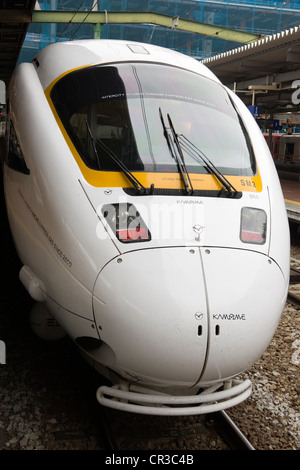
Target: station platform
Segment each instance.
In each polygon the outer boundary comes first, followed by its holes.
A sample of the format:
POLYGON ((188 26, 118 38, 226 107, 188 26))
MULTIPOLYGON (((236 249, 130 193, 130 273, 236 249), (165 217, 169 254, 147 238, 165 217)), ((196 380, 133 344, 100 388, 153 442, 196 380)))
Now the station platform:
POLYGON ((280 177, 280 181, 285 201, 288 217, 290 221, 300 224, 300 181, 296 179, 293 180, 280 177))

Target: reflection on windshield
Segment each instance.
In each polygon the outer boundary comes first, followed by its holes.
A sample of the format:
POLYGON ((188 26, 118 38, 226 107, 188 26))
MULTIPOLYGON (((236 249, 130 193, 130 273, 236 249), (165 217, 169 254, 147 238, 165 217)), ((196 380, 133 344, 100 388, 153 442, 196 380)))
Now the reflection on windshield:
MULTIPOLYGON (((164 172, 178 172, 177 164, 170 154, 161 123, 159 109, 172 116, 172 121, 178 133, 183 135, 204 153, 223 174, 253 176, 256 171, 254 158, 245 131, 225 89, 215 82, 191 72, 177 68, 158 64, 144 63, 122 63, 111 65, 90 67, 69 73, 55 84, 51 92, 51 97, 60 118, 82 159, 91 168, 98 170, 119 171, 119 167, 104 148, 108 149, 131 171, 164 172)), ((188 173, 206 173, 205 165, 186 154, 184 159, 188 173)))

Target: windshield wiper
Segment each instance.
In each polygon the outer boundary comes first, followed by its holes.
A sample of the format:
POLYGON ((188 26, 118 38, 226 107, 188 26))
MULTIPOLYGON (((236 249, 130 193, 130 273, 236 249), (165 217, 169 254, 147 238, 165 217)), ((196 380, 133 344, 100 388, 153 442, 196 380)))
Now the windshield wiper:
POLYGON ((107 153, 110 157, 121 169, 125 175, 133 185, 135 187, 136 191, 137 194, 144 195, 153 194, 154 189, 154 185, 152 183, 150 187, 151 188, 145 188, 142 184, 128 169, 124 164, 104 143, 100 138, 97 138, 96 141, 107 153))
POLYGON ((210 173, 214 175, 221 184, 222 188, 221 193, 225 190, 227 191, 227 196, 231 197, 235 197, 239 195, 238 191, 234 187, 227 179, 218 169, 204 153, 204 152, 199 149, 182 134, 178 136, 178 140, 180 144, 191 157, 198 161, 200 159, 210 173))
POLYGON ((84 118, 89 135, 92 142, 94 152, 97 160, 98 168, 101 169, 101 167, 98 153, 96 147, 96 140, 92 134, 90 127, 86 118, 84 118))
POLYGON ((173 142, 168 132, 168 128, 166 127, 162 113, 161 108, 159 108, 160 117, 164 131, 164 135, 166 139, 171 155, 175 159, 184 183, 186 194, 189 195, 193 194, 194 190, 186 167, 185 162, 184 156, 178 139, 178 135, 175 131, 174 127, 169 114, 167 115, 169 123, 173 138, 173 142), (176 146, 172 145, 174 140, 175 145, 176 146))
POLYGON ((97 143, 102 147, 109 156, 120 168, 127 178, 132 184, 136 190, 136 194, 142 195, 146 195, 153 194, 154 186, 155 185, 151 184, 150 188, 145 188, 140 181, 136 178, 119 158, 108 148, 100 138, 95 138, 92 134, 90 127, 86 119, 85 118, 86 125, 91 139, 93 144, 93 148, 96 156, 99 169, 101 169, 100 161, 96 146, 97 143))
POLYGON ((172 143, 166 127, 163 120, 162 114, 160 108, 160 115, 164 130, 164 134, 167 140, 169 148, 172 154, 177 161, 181 169, 181 171, 185 184, 187 194, 192 194, 193 190, 192 185, 190 181, 189 175, 186 168, 183 153, 183 149, 188 154, 194 159, 199 162, 200 158, 202 164, 204 163, 206 169, 213 175, 214 175, 221 184, 222 185, 221 194, 226 191, 227 196, 232 197, 240 196, 238 192, 222 173, 218 170, 208 157, 182 134, 177 134, 173 125, 169 113, 168 118, 170 126, 173 136, 182 164, 181 166, 178 160, 178 156, 176 159, 176 155, 175 148, 172 152, 172 143), (184 169, 189 181, 191 189, 188 188, 188 184, 184 175, 183 170, 184 169))

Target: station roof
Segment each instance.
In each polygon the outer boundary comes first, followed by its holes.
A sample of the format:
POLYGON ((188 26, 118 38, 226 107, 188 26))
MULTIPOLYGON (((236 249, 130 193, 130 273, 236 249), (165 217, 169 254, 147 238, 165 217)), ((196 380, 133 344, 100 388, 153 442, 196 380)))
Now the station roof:
POLYGON ((245 43, 256 40, 260 35, 248 32, 211 24, 201 23, 197 21, 149 11, 106 11, 90 10, 88 13, 84 10, 69 11, 57 10, 45 10, 35 9, 36 0, 0 0, 0 80, 7 82, 17 62, 28 27, 30 23, 66 23, 64 24, 76 23, 80 25, 84 23, 97 24, 150 24, 162 26, 167 28, 191 32, 208 37, 217 36, 218 38, 239 43, 245 43))
MULTIPOLYGON (((300 26, 255 40, 251 39, 249 43, 237 48, 204 60, 203 63, 215 73, 222 82, 230 88, 235 90, 247 105, 253 104, 262 106, 262 112, 279 112, 287 111, 286 107, 293 105, 291 98, 294 80, 300 80, 300 26)), ((36 0, 0 0, 0 79, 7 83, 17 62, 28 27, 32 20, 33 15, 50 14, 54 12, 34 12, 36 0)), ((61 16, 67 12, 55 12, 61 16)), ((44 22, 44 17, 39 20, 44 22)), ((186 20, 178 20, 182 23, 186 20)), ((123 17, 120 21, 124 21, 123 17)))
POLYGON ((248 105, 261 105, 263 112, 276 113, 287 111, 298 111, 299 107, 293 106, 291 95, 300 84, 300 25, 293 28, 262 38, 254 42, 206 59, 202 62, 214 72, 221 81, 231 89, 236 91, 244 102, 248 105), (299 79, 299 84, 294 82, 299 79))
POLYGON ((0 0, 0 79, 7 83, 12 72, 16 65, 29 24, 28 19, 31 15, 37 0, 0 0))

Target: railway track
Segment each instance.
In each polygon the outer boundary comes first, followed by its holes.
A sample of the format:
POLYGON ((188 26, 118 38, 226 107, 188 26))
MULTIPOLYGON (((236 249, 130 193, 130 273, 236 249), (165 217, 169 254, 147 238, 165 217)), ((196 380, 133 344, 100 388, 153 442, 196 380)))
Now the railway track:
MULTIPOLYGON (((105 409, 100 412, 101 419, 100 424, 102 427, 102 437, 107 450, 111 450, 115 451, 122 450, 134 449, 137 443, 144 443, 152 449, 160 449, 162 445, 175 439, 185 439, 185 449, 189 449, 188 442, 190 438, 195 439, 195 435, 199 435, 199 442, 205 433, 209 433, 209 440, 216 441, 221 438, 226 447, 230 450, 256 450, 224 410, 222 411, 201 417, 197 416, 192 425, 188 421, 183 419, 182 426, 177 421, 175 425, 169 421, 167 425, 162 426, 158 417, 155 430, 155 418, 151 417, 135 417, 136 427, 127 429, 125 422, 121 427, 115 425, 110 410, 105 409), (124 437, 124 429, 128 431, 124 437), (149 421, 153 422, 149 427, 149 421)), ((300 288, 298 295, 297 290, 297 285, 300 285, 300 260, 291 257, 290 276, 290 287, 286 301, 296 307, 300 308, 300 288), (293 285, 296 287, 296 293, 291 291, 293 285)), ((119 413, 120 420, 128 418, 128 414, 119 413)), ((138 451, 146 448, 138 445, 138 451)), ((115 415, 114 419, 119 419, 115 415)))
MULTIPOLYGON (((102 407, 95 402, 96 410, 94 417, 94 423, 99 445, 110 456, 112 451, 116 456, 120 452, 125 451, 129 452, 150 451, 154 454, 158 452, 162 454, 172 451, 176 451, 178 455, 188 452, 194 453, 198 450, 255 450, 251 443, 225 411, 203 416, 189 417, 165 417, 130 414, 102 407)), ((290 288, 294 287, 297 292, 297 285, 300 285, 300 261, 292 258, 290 270, 290 288)), ((290 292, 286 301, 300 308, 300 298, 296 293, 290 292)), ((93 398, 95 387, 99 385, 99 377, 95 374, 95 380, 89 400, 93 398)), ((88 382, 85 376, 84 384, 88 382)))
POLYGON ((223 438, 228 445, 231 450, 255 450, 253 446, 242 432, 228 415, 225 411, 221 411, 212 415, 211 414, 211 419, 215 420, 217 424, 217 429, 219 433, 223 436, 223 438))
MULTIPOLYGON (((134 426, 126 426, 126 422, 129 418, 127 413, 118 412, 114 410, 112 415, 111 410, 104 409, 99 413, 102 439, 105 445, 106 450, 113 451, 133 449, 144 450, 148 447, 152 449, 168 449, 172 447, 164 447, 175 440, 179 441, 183 439, 185 442, 183 449, 190 449, 188 443, 190 438, 194 441, 197 436, 200 443, 202 439, 206 442, 212 441, 216 442, 222 440, 221 449, 226 448, 230 450, 255 450, 254 448, 239 428, 235 424, 226 412, 222 411, 201 417, 197 417, 193 419, 182 419, 182 424, 177 420, 175 423, 170 420, 162 424, 160 417, 156 419, 152 417, 138 416, 134 417, 134 426), (208 440, 203 436, 208 435, 208 440), (116 423, 120 418, 120 424, 116 423), (126 429, 126 435, 123 433, 126 429)), ((300 292, 297 288, 300 283, 300 260, 291 257, 290 276, 290 287, 286 301, 296 307, 300 308, 300 292), (295 291, 291 291, 294 285, 295 291)))
POLYGON ((296 307, 300 308, 300 297, 290 292, 289 291, 287 298, 287 302, 296 307))
POLYGON ((291 304, 296 307, 300 308, 300 288, 298 293, 296 288, 294 292, 294 290, 291 286, 296 286, 300 284, 300 260, 299 260, 295 258, 291 257, 290 276, 290 286, 288 294, 287 298, 287 302, 291 304))
POLYGON ((106 451, 143 450, 155 450, 160 451, 167 450, 209 450, 213 448, 215 450, 255 450, 246 437, 227 414, 226 412, 222 411, 206 415, 194 417, 183 417, 175 418, 157 417, 141 415, 129 415, 125 413, 100 407, 99 414, 99 433, 106 451), (198 443, 198 447, 194 445, 196 440, 198 443))

